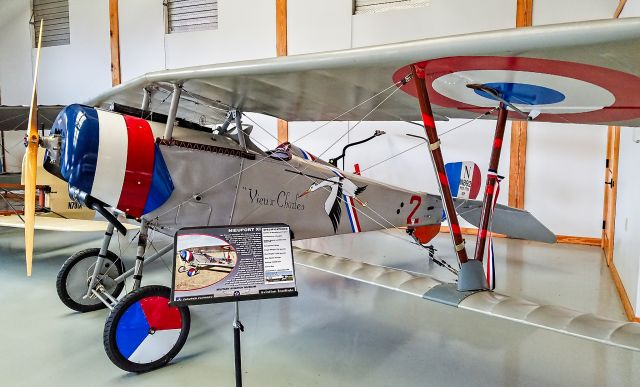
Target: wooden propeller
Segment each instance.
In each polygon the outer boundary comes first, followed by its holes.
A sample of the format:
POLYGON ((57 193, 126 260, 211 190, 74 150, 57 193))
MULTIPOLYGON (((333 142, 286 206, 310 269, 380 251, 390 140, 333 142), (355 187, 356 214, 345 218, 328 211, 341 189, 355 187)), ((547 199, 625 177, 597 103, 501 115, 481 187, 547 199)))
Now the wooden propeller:
POLYGON ((37 53, 35 65, 33 87, 29 116, 26 143, 24 182, 25 187, 24 204, 25 230, 25 247, 27 276, 31 276, 32 272, 32 266, 34 242, 35 209, 36 191, 37 158, 39 143, 39 138, 37 124, 37 82, 43 27, 43 21, 41 18, 38 38, 37 53))

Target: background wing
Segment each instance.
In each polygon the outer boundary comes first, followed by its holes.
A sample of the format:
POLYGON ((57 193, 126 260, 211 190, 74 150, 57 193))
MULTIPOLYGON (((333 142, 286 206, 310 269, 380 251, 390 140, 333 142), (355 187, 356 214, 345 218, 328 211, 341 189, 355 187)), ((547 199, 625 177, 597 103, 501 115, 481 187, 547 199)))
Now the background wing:
MULTIPOLYGON (((35 229, 40 230, 44 230, 68 232, 104 232, 108 224, 106 221, 96 220, 70 219, 40 216, 36 216, 35 219, 35 229)), ((0 227, 24 228, 24 221, 16 215, 9 215, 5 216, 0 216, 0 227)), ((125 223, 125 227, 129 230, 133 230, 139 227, 136 225, 125 223)))

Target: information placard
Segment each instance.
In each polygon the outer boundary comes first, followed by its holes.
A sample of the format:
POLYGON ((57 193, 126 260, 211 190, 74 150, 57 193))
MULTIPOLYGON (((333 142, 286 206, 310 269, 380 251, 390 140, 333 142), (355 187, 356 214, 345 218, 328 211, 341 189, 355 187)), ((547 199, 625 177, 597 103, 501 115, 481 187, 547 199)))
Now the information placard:
POLYGON ((171 301, 172 305, 186 305, 270 298, 297 296, 290 227, 284 224, 261 224, 253 225, 188 228, 181 229, 175 234, 174 245, 174 257, 171 301))

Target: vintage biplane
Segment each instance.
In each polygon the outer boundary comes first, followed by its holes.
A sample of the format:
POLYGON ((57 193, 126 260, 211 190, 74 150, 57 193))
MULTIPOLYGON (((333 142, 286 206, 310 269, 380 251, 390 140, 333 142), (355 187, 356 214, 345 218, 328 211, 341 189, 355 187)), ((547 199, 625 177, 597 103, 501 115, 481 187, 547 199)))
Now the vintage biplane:
MULTIPOLYGON (((448 220, 457 263, 450 268, 459 275, 456 284, 444 283, 434 278, 299 249, 295 253, 297 262, 328 272, 461 308, 633 350, 640 350, 640 326, 504 296, 488 289, 492 266, 484 264, 489 230, 513 237, 554 243, 556 237, 529 213, 494 203, 503 134, 507 119, 640 127, 640 19, 576 23, 471 34, 333 52, 159 71, 140 76, 86 102, 65 107, 54 121, 48 136, 40 136, 31 121, 26 160, 27 205, 34 197, 37 147, 46 148, 45 169, 68 183, 71 197, 103 215, 109 222, 101 247, 77 253, 63 264, 57 282, 59 296, 68 307, 81 312, 107 307, 111 309, 104 331, 104 345, 109 358, 123 370, 141 372, 163 366, 177 354, 187 338, 190 323, 188 307, 168 307, 169 288, 142 285, 143 266, 173 249, 170 245, 149 257, 146 252, 149 229, 171 236, 181 227, 282 222, 290 225, 296 239, 406 227, 408 243, 427 244, 437 233, 444 218, 448 220), (249 112, 264 114, 289 121, 422 121, 441 195, 410 191, 347 172, 290 143, 269 151, 258 146, 252 137, 249 112), (482 202, 452 196, 451 176, 447 177, 435 121, 451 118, 473 119, 479 117, 497 120, 482 202), (135 266, 127 270, 118 256, 108 250, 114 230, 124 234, 123 216, 140 223, 135 266), (468 253, 460 229, 458 215, 479 227, 474 255, 468 253), (133 291, 118 300, 125 278, 133 276, 133 291)), ((31 271, 34 219, 32 204, 26 208, 26 241, 27 267, 31 271)))
POLYGON ((232 247, 227 245, 228 249, 221 249, 218 251, 192 251, 192 249, 187 249, 181 250, 178 254, 182 265, 178 267, 178 272, 184 272, 190 277, 198 274, 200 270, 206 270, 230 273, 236 265, 235 251, 232 256, 232 247))

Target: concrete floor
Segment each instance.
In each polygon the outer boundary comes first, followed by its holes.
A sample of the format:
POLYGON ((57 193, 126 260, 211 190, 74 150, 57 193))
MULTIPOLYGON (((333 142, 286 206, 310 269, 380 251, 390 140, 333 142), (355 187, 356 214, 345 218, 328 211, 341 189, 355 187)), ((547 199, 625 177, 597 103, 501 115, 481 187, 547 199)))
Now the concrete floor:
MULTIPOLYGON (((625 386, 640 385, 640 354, 562 335, 470 313, 299 266, 296 270, 300 296, 296 298, 242 302, 241 317, 247 331, 242 335, 244 380, 246 386, 463 386, 508 385, 539 386, 598 385, 625 386)), ((100 234, 73 235, 53 232, 36 232, 36 259, 33 278, 24 277, 22 230, 0 229, 0 301, 4 307, 0 317, 0 386, 103 386, 124 385, 149 386, 233 386, 232 303, 192 307, 191 333, 184 348, 168 367, 143 375, 127 374, 110 363, 102 347, 102 333, 106 310, 82 314, 70 311, 59 301, 54 287, 57 269, 70 254, 83 248, 99 246, 100 234)), ((624 320, 622 307, 598 248, 566 245, 547 246, 530 242, 496 239, 498 291, 544 303, 556 304, 624 320)), ((449 273, 428 263, 422 250, 405 242, 402 233, 376 233, 311 240, 302 245, 339 255, 450 278, 449 273)), ((149 266, 144 284, 169 283, 168 258, 165 265, 159 262, 149 266)), ((441 256, 453 263, 448 236, 440 235, 435 242, 441 256)), ((126 264, 130 267, 133 248, 128 248, 126 264)))

